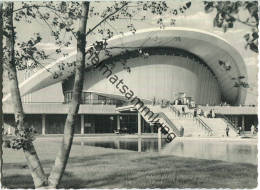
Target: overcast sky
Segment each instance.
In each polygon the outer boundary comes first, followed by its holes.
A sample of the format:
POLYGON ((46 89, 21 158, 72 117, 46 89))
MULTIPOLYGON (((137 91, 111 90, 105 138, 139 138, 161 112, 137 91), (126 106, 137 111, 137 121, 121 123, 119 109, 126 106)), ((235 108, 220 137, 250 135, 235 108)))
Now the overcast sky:
MULTIPOLYGON (((245 49, 245 42, 243 36, 251 30, 250 28, 242 24, 238 23, 235 24, 233 29, 229 29, 225 34, 222 29, 217 28, 213 27, 213 20, 215 13, 205 14, 204 9, 203 2, 193 1, 191 7, 184 12, 176 16, 171 14, 163 15, 163 21, 166 27, 169 26, 172 19, 176 20, 175 27, 184 27, 202 30, 213 33, 225 39, 234 47, 238 50, 244 59, 247 66, 249 79, 249 83, 252 88, 249 93, 249 96, 247 101, 253 98, 255 102, 257 92, 256 88, 257 84, 257 54, 245 49)), ((50 33, 49 29, 43 21, 39 20, 35 20, 30 24, 23 22, 15 22, 18 40, 22 40, 29 39, 35 32, 40 32, 43 37, 43 40, 39 46, 40 47, 46 50, 50 53, 55 51, 55 47, 54 40, 50 33)), ((144 15, 142 11, 137 11, 134 18, 137 20, 132 21, 136 28, 137 29, 156 28, 160 27, 156 23, 159 17, 160 16, 149 15, 144 15), (144 21, 139 20, 142 16, 146 16, 146 20, 144 21)), ((127 26, 130 22, 125 20, 118 20, 120 21, 105 24, 100 26, 103 28, 110 28, 115 34, 119 34, 121 32, 127 32, 127 26)), ((101 11, 105 9, 107 5, 111 4, 112 2, 101 3, 93 2, 90 4, 94 6, 95 10, 101 11)), ((189 1, 168 1, 170 8, 178 8, 183 5, 189 1)), ((88 28, 92 27, 101 19, 98 17, 91 17, 88 21, 88 28)), ((89 45, 93 42, 102 38, 102 35, 91 35, 87 40, 89 45)), ((74 39, 74 44, 69 48, 67 48, 67 52, 75 51, 76 44, 74 39)), ((241 12, 239 16, 242 19, 246 17, 246 12, 241 12)), ((53 54, 53 59, 57 59, 59 57, 55 54, 53 54)), ((19 3, 15 6, 19 7, 19 3)))

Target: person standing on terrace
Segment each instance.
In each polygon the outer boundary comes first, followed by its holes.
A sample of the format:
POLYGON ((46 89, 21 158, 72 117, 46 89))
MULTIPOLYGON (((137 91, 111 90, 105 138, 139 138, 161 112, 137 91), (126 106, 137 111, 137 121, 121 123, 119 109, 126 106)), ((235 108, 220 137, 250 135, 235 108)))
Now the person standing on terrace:
POLYGON ((226 135, 228 138, 229 134, 229 127, 227 125, 226 130, 226 135))
POLYGON ((254 124, 252 124, 251 129, 251 135, 253 136, 255 131, 255 127, 254 124))

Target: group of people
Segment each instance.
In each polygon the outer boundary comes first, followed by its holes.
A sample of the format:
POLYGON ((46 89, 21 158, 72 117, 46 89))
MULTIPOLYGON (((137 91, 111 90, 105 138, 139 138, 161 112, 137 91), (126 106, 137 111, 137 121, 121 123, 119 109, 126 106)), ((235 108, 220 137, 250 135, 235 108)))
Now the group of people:
POLYGON ((187 105, 189 109, 190 108, 194 108, 195 107, 195 103, 194 99, 193 101, 191 97, 187 97, 185 93, 181 96, 183 97, 180 97, 176 98, 173 102, 174 105, 187 105))
MULTIPOLYGON (((257 128, 253 125, 255 124, 252 124, 250 129, 250 133, 252 136, 256 134, 257 132, 257 128)), ((243 131, 242 127, 240 126, 239 125, 237 132, 238 135, 241 135, 243 131)), ((226 135, 228 138, 229 134, 229 126, 227 126, 226 129, 226 135)))
POLYGON ((198 108, 194 108, 193 115, 195 117, 199 116, 203 116, 207 118, 215 118, 215 112, 212 108, 209 112, 209 113, 206 111, 201 110, 203 109, 198 108))

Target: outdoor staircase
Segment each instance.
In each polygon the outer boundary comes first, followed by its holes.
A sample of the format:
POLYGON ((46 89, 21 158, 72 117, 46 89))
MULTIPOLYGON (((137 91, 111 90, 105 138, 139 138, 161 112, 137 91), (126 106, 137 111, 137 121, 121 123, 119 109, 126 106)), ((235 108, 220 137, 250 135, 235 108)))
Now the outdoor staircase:
MULTIPOLYGON (((225 115, 217 113, 215 118, 209 118, 201 117, 201 120, 207 124, 214 132, 214 136, 222 137, 226 136, 226 128, 228 125, 229 129, 229 135, 230 137, 234 137, 238 136, 237 132, 237 128, 234 125, 225 115)), ((201 110, 209 112, 212 108, 210 107, 203 107, 203 109, 201 110)))
POLYGON ((200 137, 201 136, 210 136, 210 132, 209 132, 202 127, 200 127, 198 123, 192 118, 186 118, 182 119, 179 119, 178 122, 182 127, 183 125, 184 131, 184 136, 200 137))
MULTIPOLYGON (((227 136, 226 135, 226 130, 227 124, 223 118, 209 118, 201 117, 201 118, 214 132, 214 136, 221 137, 227 136)), ((237 134, 233 127, 232 129, 229 125, 229 136, 232 137, 236 137, 237 135, 237 134)))
POLYGON ((193 111, 192 111, 186 106, 178 106, 174 105, 176 106, 170 106, 169 110, 170 109, 175 114, 175 118, 180 125, 184 127, 184 136, 196 136, 211 136, 214 134, 212 129, 208 126, 198 117, 193 117, 193 111), (182 114, 182 107, 185 107, 186 114, 182 114))
POLYGON ((220 118, 225 122, 228 127, 229 125, 229 129, 230 128, 234 131, 238 131, 238 128, 229 120, 230 119, 225 116, 226 115, 220 114, 218 114, 218 118, 220 118))
MULTIPOLYGON (((223 117, 219 118, 206 118, 202 116, 193 117, 193 110, 186 106, 185 110, 186 114, 182 114, 182 106, 178 105, 169 106, 164 108, 159 105, 154 106, 150 105, 146 105, 154 114, 158 114, 158 123, 156 124, 161 124, 162 126, 166 126, 170 127, 176 136, 180 136, 199 137, 207 136, 224 137, 226 134, 226 127, 229 126, 229 137, 233 137, 237 136, 236 130, 232 124, 223 117), (184 134, 181 134, 181 128, 184 128, 184 134)), ((137 111, 141 114, 145 121, 151 124, 155 124, 154 122, 152 123, 149 119, 149 115, 145 115, 145 113, 139 110, 137 111)))
POLYGON ((147 106, 154 114, 158 114, 158 116, 156 120, 158 120, 158 123, 152 122, 149 119, 149 115, 145 115, 145 112, 143 112, 137 109, 138 111, 142 116, 146 122, 152 124, 152 125, 157 124, 159 124, 163 126, 168 126, 176 136, 181 136, 181 133, 179 128, 173 123, 171 119, 169 119, 169 114, 171 114, 170 111, 165 113, 165 112, 160 109, 159 110, 157 106, 155 107, 151 106, 147 106))
POLYGON ((211 129, 204 126, 206 124, 202 124, 200 120, 198 119, 193 118, 193 116, 191 113, 186 115, 185 117, 181 116, 180 115, 178 112, 179 110, 172 106, 171 107, 163 108, 160 106, 149 106, 149 109, 155 113, 157 113, 164 114, 167 118, 169 124, 171 122, 180 132, 181 127, 185 128, 184 129, 184 136, 208 136, 212 135, 212 131, 211 129))

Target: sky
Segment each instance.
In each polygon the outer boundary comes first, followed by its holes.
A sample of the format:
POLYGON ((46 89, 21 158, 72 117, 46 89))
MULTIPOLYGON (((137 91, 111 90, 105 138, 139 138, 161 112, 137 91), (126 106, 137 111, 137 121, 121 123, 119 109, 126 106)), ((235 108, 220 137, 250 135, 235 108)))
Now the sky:
MULTIPOLYGON (((232 46, 236 48, 243 58, 247 67, 248 75, 248 80, 250 87, 246 101, 247 104, 255 103, 257 96, 257 74, 258 70, 257 63, 257 54, 245 48, 245 42, 243 36, 252 29, 243 24, 236 23, 233 28, 225 32, 221 29, 213 26, 213 20, 215 13, 205 13, 204 10, 203 3, 198 1, 193 1, 191 7, 183 13, 177 15, 170 14, 166 14, 162 16, 157 16, 150 14, 145 14, 141 11, 136 11, 132 21, 122 19, 115 22, 109 22, 100 26, 100 28, 110 28, 114 33, 114 35, 118 35, 122 32, 128 32, 127 25, 131 23, 134 24, 137 30, 149 28, 159 28, 158 24, 156 23, 159 18, 162 18, 165 27, 170 26, 171 21, 175 18, 175 27, 184 27, 202 30, 213 33, 227 40, 232 46), (140 20, 143 16, 147 17, 144 21, 140 20)), ((43 21, 38 19, 36 20, 32 20, 32 23, 27 23, 22 21, 14 23, 16 27, 17 35, 17 41, 28 40, 33 34, 38 32, 42 35, 43 39, 38 47, 43 49, 48 53, 53 54, 51 60, 47 60, 44 64, 48 64, 60 57, 54 53, 56 47, 53 36, 51 34, 49 29, 43 21)), ((112 2, 92 2, 91 4, 97 12, 102 12, 107 6, 112 4, 112 2)), ((189 1, 167 1, 169 7, 173 9, 176 8, 178 9, 189 1)), ((102 39, 102 35, 95 34, 90 36, 86 39, 89 44, 102 39)), ((93 16, 89 18, 87 28, 92 28, 101 18, 93 16)), ((76 41, 73 39, 73 45, 63 50, 66 52, 71 52, 76 50, 76 41)), ((63 100, 61 92, 57 92, 57 97, 49 97, 57 101, 63 100)), ((241 11, 239 15, 241 19, 246 18, 247 14, 246 12, 241 11)), ((50 88, 50 90, 61 89, 60 84, 50 88)), ((18 8, 21 4, 17 3, 15 8, 18 8)), ((69 35, 64 35, 64 39, 68 38, 69 35)), ((42 97, 43 101, 46 97, 42 97)), ((77 27, 77 22, 74 26, 77 27)), ((42 11, 46 13, 46 10, 42 11)))

